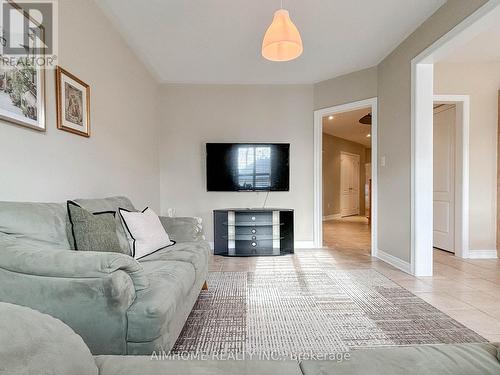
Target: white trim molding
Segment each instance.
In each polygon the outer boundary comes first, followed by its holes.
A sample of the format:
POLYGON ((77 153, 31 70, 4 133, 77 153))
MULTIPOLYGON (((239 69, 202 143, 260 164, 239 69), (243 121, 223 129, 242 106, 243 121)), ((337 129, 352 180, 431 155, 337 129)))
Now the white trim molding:
POLYGON ((498 259, 497 250, 469 250, 467 256, 467 258, 472 259, 498 259))
POLYGON ((416 276, 433 276, 433 141, 433 64, 418 64, 412 63, 412 92, 411 151, 411 227, 410 231, 411 235, 410 268, 411 273, 416 276))
POLYGON ((409 262, 404 261, 399 258, 385 252, 379 249, 376 252, 378 258, 385 262, 402 271, 406 273, 410 273, 411 267, 409 262))
POLYGON ((351 111, 367 107, 371 107, 372 117, 371 133, 372 151, 372 209, 371 232, 371 252, 372 256, 376 256, 377 252, 377 225, 378 215, 377 184, 378 168, 377 137, 378 101, 376 97, 368 99, 335 106, 314 111, 314 223, 313 227, 314 235, 314 248, 323 248, 323 237, 322 224, 323 220, 322 175, 322 121, 323 117, 343 112, 351 111))

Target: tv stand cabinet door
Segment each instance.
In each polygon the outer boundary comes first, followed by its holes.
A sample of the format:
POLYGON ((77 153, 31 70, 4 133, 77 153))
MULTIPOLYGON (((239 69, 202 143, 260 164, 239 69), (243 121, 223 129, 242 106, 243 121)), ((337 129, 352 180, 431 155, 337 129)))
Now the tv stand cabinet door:
POLYGON ((214 211, 214 255, 228 255, 228 211, 214 211))
POLYGON ((294 253, 294 211, 280 211, 280 222, 281 235, 280 233, 281 238, 280 243, 281 241, 281 253, 289 254, 294 253))

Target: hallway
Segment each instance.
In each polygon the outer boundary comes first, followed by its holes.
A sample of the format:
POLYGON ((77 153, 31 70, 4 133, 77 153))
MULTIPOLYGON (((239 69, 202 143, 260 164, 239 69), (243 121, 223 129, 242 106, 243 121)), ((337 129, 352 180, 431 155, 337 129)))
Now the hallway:
POLYGON ((371 234, 370 227, 366 218, 362 216, 351 216, 345 218, 329 220, 323 222, 323 246, 335 250, 341 249, 346 252, 370 255, 371 251, 371 234))

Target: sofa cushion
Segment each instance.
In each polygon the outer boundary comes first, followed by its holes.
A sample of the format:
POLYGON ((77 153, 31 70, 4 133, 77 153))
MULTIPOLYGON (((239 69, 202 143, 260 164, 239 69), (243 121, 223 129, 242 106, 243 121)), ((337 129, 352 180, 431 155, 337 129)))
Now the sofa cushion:
POLYGON ((195 282, 194 268, 191 264, 174 261, 154 261, 149 261, 139 262, 143 268, 143 273, 149 280, 150 286, 153 283, 157 284, 169 280, 175 283, 184 295, 188 295, 192 288, 195 282))
POLYGON ((493 344, 484 344, 435 345, 356 350, 350 353, 350 358, 342 361, 303 361, 300 366, 304 375, 335 375, 362 374, 383 375, 387 374, 396 375, 420 375, 431 374, 476 375, 500 374, 500 364, 496 356, 498 350, 493 344))
POLYGON ((119 211, 129 244, 129 246, 132 250, 132 254, 135 259, 139 259, 151 254, 163 248, 169 247, 173 244, 155 212, 147 206, 142 212, 131 212, 120 207, 119 211))
POLYGON ((115 216, 117 212, 111 211, 107 211, 95 213, 90 212, 71 201, 67 201, 67 205, 68 215, 74 241, 74 249, 81 251, 93 251, 116 252, 122 252, 117 234, 115 216))
POLYGON ((141 259, 140 262, 151 260, 176 261, 185 262, 191 264, 194 268, 196 272, 196 279, 205 271, 210 251, 210 247, 207 241, 198 241, 196 242, 187 242, 177 243, 163 250, 158 251, 141 259))
POLYGON ((115 216, 117 235, 119 239, 122 252, 129 255, 133 255, 129 245, 125 231, 121 222, 120 216, 118 213, 118 208, 123 208, 132 211, 136 210, 131 202, 127 197, 118 196, 116 197, 112 197, 97 199, 74 199, 73 201, 80 205, 82 207, 93 213, 97 212, 110 211, 116 212, 115 216))
POLYGON ((97 356, 96 362, 100 370, 100 375, 134 375, 138 374, 145 375, 175 374, 176 375, 186 374, 195 375, 225 375, 229 374, 248 375, 302 375, 298 363, 290 360, 284 361, 254 360, 247 360, 243 361, 235 360, 222 360, 218 361, 214 360, 156 360, 151 356, 128 356, 124 357, 114 356, 97 356))
POLYGON ((0 202, 0 232, 11 235, 15 237, 29 240, 33 243, 37 243, 44 247, 53 247, 67 249, 71 248, 66 231, 66 227, 68 222, 65 204, 59 203, 35 203, 13 202, 0 202))
POLYGON ((172 240, 178 242, 188 242, 201 241, 205 240, 204 230, 202 223, 202 219, 198 217, 159 217, 162 224, 172 240))
POLYGON ((59 320, 50 316, 29 308, 6 303, 0 303, 0 372, 11 375, 20 374, 83 375, 98 375, 98 369, 88 348, 80 337, 69 327, 59 320))
POLYGON ((195 282, 195 272, 194 268, 190 263, 175 261, 150 260, 141 262, 143 269, 143 273, 149 280, 149 288, 137 292, 135 301, 129 309, 127 313, 128 323, 128 330, 127 337, 128 341, 139 342, 150 341, 160 336, 165 327, 174 316, 178 305, 180 306, 193 287, 195 282))

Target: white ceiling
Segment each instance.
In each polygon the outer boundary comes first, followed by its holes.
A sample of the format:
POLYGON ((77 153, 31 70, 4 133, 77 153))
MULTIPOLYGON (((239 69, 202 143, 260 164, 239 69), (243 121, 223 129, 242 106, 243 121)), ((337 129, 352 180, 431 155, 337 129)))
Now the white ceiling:
POLYGON ((329 120, 328 116, 323 118, 323 132, 337 137, 361 144, 369 148, 371 147, 371 138, 367 138, 366 135, 371 133, 371 126, 369 125, 359 123, 359 119, 371 112, 371 107, 366 107, 368 108, 341 113, 334 115, 333 120, 329 120))
POLYGON ((162 83, 236 83, 253 84, 313 83, 376 65, 447 0, 283 0, 284 7, 290 11, 291 18, 300 30, 304 45, 304 54, 296 60, 284 63, 269 62, 262 57, 260 52, 263 35, 271 22, 273 14, 280 4, 280 0, 99 0, 98 3, 137 54, 162 83))
POLYGON ((481 33, 464 45, 458 48, 450 54, 440 61, 452 63, 477 63, 500 62, 500 22, 497 22, 493 27, 486 30, 481 33))

